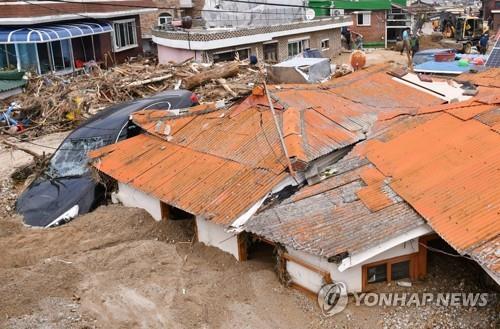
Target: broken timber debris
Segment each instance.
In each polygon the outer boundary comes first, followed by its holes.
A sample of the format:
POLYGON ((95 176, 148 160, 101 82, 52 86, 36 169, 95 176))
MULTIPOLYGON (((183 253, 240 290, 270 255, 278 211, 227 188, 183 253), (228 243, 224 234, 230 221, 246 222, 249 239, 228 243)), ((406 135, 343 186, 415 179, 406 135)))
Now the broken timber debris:
POLYGON ((184 78, 183 81, 182 86, 186 89, 190 90, 203 84, 208 81, 223 78, 231 77, 237 75, 239 71, 239 62, 232 62, 209 70, 184 78))
POLYGON ((60 76, 54 75, 30 76, 25 92, 0 102, 0 110, 7 108, 10 103, 15 102, 20 105, 13 115, 18 119, 25 119, 30 123, 22 133, 29 138, 74 128, 80 121, 92 116, 111 105, 131 100, 135 98, 144 98, 166 90, 179 88, 179 81, 183 82, 182 88, 189 89, 196 93, 200 102, 211 102, 223 99, 227 100, 249 94, 258 77, 254 70, 250 71, 249 67, 238 61, 225 63, 207 64, 196 63, 191 59, 179 64, 157 64, 154 59, 139 59, 104 70, 98 68, 76 75, 60 76), (225 78, 224 82, 217 80, 225 78))

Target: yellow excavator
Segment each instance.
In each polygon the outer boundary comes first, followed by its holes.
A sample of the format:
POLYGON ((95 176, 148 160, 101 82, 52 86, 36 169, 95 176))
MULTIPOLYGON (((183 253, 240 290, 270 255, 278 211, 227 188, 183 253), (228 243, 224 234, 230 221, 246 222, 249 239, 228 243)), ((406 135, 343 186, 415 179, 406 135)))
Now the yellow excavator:
POLYGON ((480 38, 488 29, 487 24, 484 24, 483 19, 469 16, 461 16, 457 17, 449 13, 443 16, 440 21, 440 29, 444 39, 440 42, 443 46, 451 48, 456 48, 457 50, 467 54, 471 52, 473 46, 477 46, 480 38))

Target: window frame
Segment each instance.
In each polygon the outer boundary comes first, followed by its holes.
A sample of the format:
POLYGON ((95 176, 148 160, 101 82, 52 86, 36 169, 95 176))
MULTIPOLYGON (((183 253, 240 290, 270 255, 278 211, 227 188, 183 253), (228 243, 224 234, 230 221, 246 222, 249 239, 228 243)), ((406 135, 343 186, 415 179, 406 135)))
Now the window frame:
POLYGON ((320 47, 322 51, 326 51, 330 49, 330 39, 328 38, 324 39, 323 38, 320 42, 320 47), (326 42, 327 42, 327 46, 325 47, 323 47, 323 43, 326 42))
MULTIPOLYGON (((417 276, 417 262, 418 252, 413 254, 404 255, 383 260, 362 265, 362 291, 366 291, 366 289, 374 284, 382 282, 389 282, 393 281, 392 276, 392 265, 398 263, 409 261, 409 279, 413 281, 417 276), (386 279, 387 280, 373 283, 368 283, 368 268, 379 266, 384 264, 386 265, 386 279)), ((401 278, 397 280, 402 280, 401 278)))
POLYGON ((223 62, 225 60, 219 61, 213 56, 224 54, 231 54, 233 57, 232 61, 233 60, 236 58, 236 53, 238 53, 241 51, 247 51, 247 55, 249 55, 245 58, 238 58, 241 60, 249 59, 251 55, 251 47, 243 47, 239 48, 222 51, 214 52, 212 54, 212 58, 215 63, 215 61, 219 62, 223 62))
POLYGON ((363 11, 359 12, 356 12, 356 25, 359 26, 371 26, 371 11, 363 11), (360 25, 359 20, 360 14, 362 18, 362 22, 360 25), (366 23, 365 18, 366 16, 368 19, 368 21, 366 23))
POLYGON ((166 25, 170 22, 170 24, 173 20, 173 15, 169 13, 165 12, 159 14, 158 19, 158 24, 159 26, 166 25), (165 23, 161 23, 161 19, 165 19, 165 23))
POLYGON ((289 39, 287 44, 288 58, 292 58, 302 53, 305 49, 309 48, 310 38, 300 38, 298 39, 289 39), (297 44, 297 54, 291 55, 290 54, 290 45, 292 44, 297 44))
POLYGON ((19 60, 17 54, 15 44, 0 44, 0 47, 5 55, 5 62, 6 66, 2 67, 0 67, 0 69, 4 69, 4 68, 8 69, 8 70, 13 68, 16 69, 18 68, 18 64, 19 60), (12 58, 16 62, 12 63, 11 62, 12 58), (12 51, 12 48, 14 48, 14 51, 12 51))
POLYGON ((119 52, 138 47, 137 27, 135 17, 130 19, 126 19, 113 21, 113 31, 112 35, 114 52, 119 52), (128 23, 132 23, 132 28, 133 26, 132 32, 134 43, 130 43, 130 34, 126 33, 124 41, 127 45, 119 47, 118 42, 121 38, 121 30, 116 26, 124 26, 124 31, 128 31, 128 23))

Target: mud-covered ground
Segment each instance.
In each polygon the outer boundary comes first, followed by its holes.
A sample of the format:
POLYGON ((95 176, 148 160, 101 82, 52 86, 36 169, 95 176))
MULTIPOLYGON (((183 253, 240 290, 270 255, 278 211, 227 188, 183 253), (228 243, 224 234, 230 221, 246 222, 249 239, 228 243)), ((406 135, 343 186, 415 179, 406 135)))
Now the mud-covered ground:
MULTIPOLYGON (((29 156, 20 151, 12 152, 2 147, 0 151, 0 171, 2 175, 0 197, 0 328, 301 328, 499 328, 499 304, 492 301, 485 307, 378 307, 356 306, 351 302, 343 313, 327 318, 321 315, 315 301, 292 289, 280 286, 270 258, 256 257, 246 262, 239 263, 229 254, 193 241, 194 231, 190 222, 181 221, 155 222, 145 211, 116 205, 104 206, 61 227, 50 229, 38 229, 23 227, 21 219, 13 213, 14 201, 23 185, 12 185, 8 175, 17 167, 29 163, 29 156)), ((435 254, 430 257, 428 279, 407 288, 384 284, 378 287, 379 291, 456 292, 492 292, 481 285, 478 273, 463 259, 435 254)), ((44 137, 43 143, 57 146, 63 135, 44 137)))

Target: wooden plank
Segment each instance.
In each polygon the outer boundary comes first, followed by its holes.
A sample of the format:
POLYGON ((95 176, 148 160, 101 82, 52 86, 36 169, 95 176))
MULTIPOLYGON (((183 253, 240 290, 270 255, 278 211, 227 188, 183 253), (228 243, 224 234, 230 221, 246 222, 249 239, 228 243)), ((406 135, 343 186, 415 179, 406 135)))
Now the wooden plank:
POLYGON ((238 255, 239 261, 244 261, 248 260, 248 252, 246 243, 246 239, 245 232, 242 232, 237 235, 238 255))

